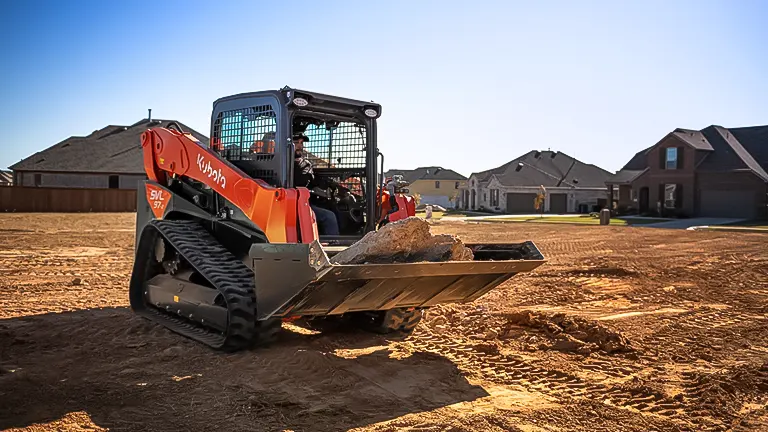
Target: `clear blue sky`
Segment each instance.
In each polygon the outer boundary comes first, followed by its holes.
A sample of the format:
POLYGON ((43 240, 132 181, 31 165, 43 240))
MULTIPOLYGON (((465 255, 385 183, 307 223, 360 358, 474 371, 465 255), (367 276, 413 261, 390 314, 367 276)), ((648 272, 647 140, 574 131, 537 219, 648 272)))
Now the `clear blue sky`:
POLYGON ((615 172, 637 151, 656 142, 675 127, 702 128, 714 123, 728 127, 768 124, 768 1, 560 1, 538 2, 445 1, 323 2, 299 1, 130 1, 23 1, 5 2, 1 16, 0 125, 4 134, 0 148, 0 168, 4 168, 71 135, 85 135, 108 124, 133 124, 153 108, 153 117, 180 120, 208 136, 212 101, 227 94, 289 86, 379 102, 384 106, 379 126, 379 143, 390 169, 440 165, 467 174, 497 166, 533 149, 555 149, 615 172))

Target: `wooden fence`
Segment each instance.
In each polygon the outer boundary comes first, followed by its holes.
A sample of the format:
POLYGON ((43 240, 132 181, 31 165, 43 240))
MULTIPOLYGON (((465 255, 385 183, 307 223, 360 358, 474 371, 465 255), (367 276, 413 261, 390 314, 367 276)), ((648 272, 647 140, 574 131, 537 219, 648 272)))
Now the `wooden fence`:
POLYGON ((2 186, 0 190, 0 212, 132 212, 136 212, 137 191, 129 189, 96 189, 8 186, 2 186))

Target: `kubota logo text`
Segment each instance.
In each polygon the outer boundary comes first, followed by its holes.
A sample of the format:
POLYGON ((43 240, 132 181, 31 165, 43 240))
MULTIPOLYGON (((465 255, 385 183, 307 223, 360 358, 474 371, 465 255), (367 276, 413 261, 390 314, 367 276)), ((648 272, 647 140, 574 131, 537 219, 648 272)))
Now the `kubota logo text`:
POLYGON ((197 159, 197 164, 201 172, 214 180, 218 184, 223 188, 227 187, 226 186, 226 179, 219 169, 214 170, 211 166, 210 162, 205 160, 204 156, 202 154, 198 154, 197 159))

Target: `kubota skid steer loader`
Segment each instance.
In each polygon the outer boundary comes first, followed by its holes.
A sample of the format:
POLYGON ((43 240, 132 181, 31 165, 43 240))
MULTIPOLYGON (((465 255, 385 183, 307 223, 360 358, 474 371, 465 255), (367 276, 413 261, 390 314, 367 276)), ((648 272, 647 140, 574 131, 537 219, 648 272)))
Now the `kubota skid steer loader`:
POLYGON ((135 259, 130 285, 130 306, 138 314, 214 348, 232 351, 271 341, 284 320, 305 317, 350 316, 366 327, 379 331, 411 331, 420 320, 424 310, 436 304, 473 301, 519 272, 531 271, 545 261, 533 243, 468 245, 474 252, 474 261, 339 265, 328 261, 333 249, 349 245, 385 223, 415 215, 412 198, 396 192, 397 211, 391 212, 388 192, 383 188, 377 163, 384 160, 377 147, 376 122, 382 111, 378 104, 285 88, 280 90, 240 94, 219 99, 213 103, 210 143, 203 144, 177 127, 149 128, 141 137, 147 180, 139 187, 135 259), (294 146, 291 137, 298 133, 309 138, 304 148, 317 178, 327 180, 311 190, 293 185, 294 146), (332 210, 338 218, 339 236, 319 236, 312 205, 332 210))

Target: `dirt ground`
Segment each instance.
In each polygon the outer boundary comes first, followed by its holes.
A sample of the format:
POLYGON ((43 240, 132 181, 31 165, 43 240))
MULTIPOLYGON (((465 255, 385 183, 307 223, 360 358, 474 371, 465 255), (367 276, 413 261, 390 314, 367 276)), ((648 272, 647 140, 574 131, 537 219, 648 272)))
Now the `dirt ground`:
POLYGON ((127 287, 132 261, 134 215, 49 215, 0 215, 0 429, 37 431, 54 430, 206 431, 210 430, 307 431, 591 431, 768 430, 768 235, 664 230, 651 228, 438 222, 434 231, 459 234, 466 242, 515 242, 533 239, 549 261, 535 272, 519 275, 473 303, 433 308, 414 333, 406 338, 389 338, 353 331, 318 332, 287 324, 278 343, 271 348, 232 354, 219 354, 133 315, 127 307, 127 287))

